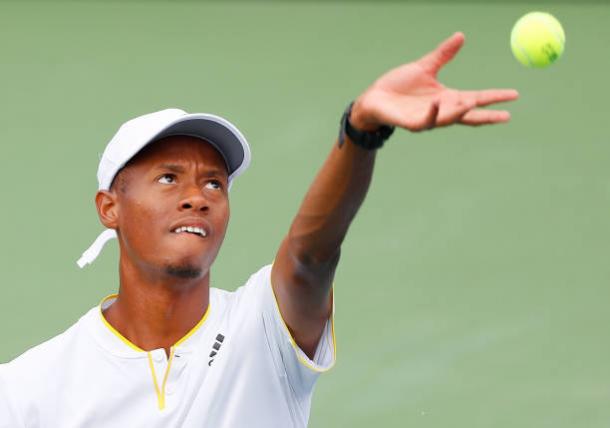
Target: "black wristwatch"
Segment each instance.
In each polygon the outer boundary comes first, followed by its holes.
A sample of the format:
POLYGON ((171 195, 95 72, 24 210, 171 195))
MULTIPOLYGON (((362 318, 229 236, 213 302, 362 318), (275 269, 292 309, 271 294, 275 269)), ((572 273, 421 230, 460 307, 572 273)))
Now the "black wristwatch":
POLYGON ((338 141, 339 146, 343 146, 346 134, 353 143, 368 150, 374 150, 382 147, 385 141, 391 136, 394 131, 394 127, 390 126, 384 125, 375 131, 369 132, 365 131, 361 131, 353 127, 349 121, 349 119, 354 102, 351 102, 344 112, 340 122, 340 131, 338 141))

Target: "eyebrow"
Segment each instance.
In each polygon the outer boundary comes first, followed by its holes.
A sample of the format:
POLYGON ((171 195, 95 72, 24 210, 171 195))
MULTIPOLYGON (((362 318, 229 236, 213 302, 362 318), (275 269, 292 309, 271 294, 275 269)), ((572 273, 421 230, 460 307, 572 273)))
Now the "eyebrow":
POLYGON ((165 164, 165 163, 160 165, 156 168, 161 169, 168 170, 177 173, 182 173, 186 170, 182 166, 175 164, 165 164))
MULTIPOLYGON (((157 167, 159 169, 168 170, 175 173, 184 173, 186 169, 182 166, 177 164, 169 164, 165 163, 161 164, 157 167)), ((225 171, 216 168, 206 171, 203 175, 207 177, 222 176, 228 175, 229 174, 225 171)))

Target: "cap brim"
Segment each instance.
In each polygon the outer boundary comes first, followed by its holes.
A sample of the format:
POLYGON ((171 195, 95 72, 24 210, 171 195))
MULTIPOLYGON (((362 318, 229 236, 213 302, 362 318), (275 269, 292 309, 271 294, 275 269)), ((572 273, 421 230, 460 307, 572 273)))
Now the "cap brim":
POLYGON ((249 146, 245 138, 235 126, 221 117, 209 114, 198 113, 196 114, 188 114, 179 118, 154 137, 153 140, 158 140, 169 136, 182 135, 191 136, 205 140, 215 147, 223 157, 226 163, 230 181, 239 175, 247 168, 250 162, 250 151, 249 146))

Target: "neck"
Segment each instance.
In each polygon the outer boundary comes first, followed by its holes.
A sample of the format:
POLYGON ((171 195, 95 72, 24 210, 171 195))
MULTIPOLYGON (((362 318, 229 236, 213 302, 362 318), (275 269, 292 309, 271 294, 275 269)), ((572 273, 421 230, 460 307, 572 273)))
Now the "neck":
POLYGON ((118 298, 104 313, 106 320, 129 341, 145 351, 162 348, 169 354, 171 347, 188 333, 204 316, 209 304, 209 269, 198 278, 177 278, 164 273, 154 274, 140 270, 128 261, 121 258, 120 267, 120 286, 118 298))

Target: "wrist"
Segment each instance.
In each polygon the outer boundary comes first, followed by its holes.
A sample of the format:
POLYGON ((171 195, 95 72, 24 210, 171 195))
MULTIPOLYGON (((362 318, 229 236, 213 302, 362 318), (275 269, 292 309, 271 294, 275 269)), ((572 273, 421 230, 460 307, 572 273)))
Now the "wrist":
POLYGON ((373 126, 372 123, 362 120, 360 116, 356 116, 355 121, 357 125, 354 125, 352 118, 353 108, 356 103, 352 102, 348 106, 343 115, 340 122, 340 130, 338 140, 339 147, 341 147, 347 136, 352 143, 361 147, 367 150, 375 150, 383 146, 384 142, 393 134, 394 127, 385 125, 373 126), (361 126, 361 129, 355 126, 361 126))
POLYGON ((348 119, 350 124, 356 129, 360 131, 367 132, 373 132, 378 130, 382 125, 369 120, 371 119, 367 120, 367 115, 363 110, 359 101, 360 100, 356 100, 352 107, 351 113, 348 119))

